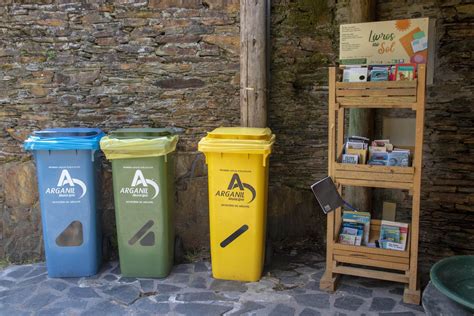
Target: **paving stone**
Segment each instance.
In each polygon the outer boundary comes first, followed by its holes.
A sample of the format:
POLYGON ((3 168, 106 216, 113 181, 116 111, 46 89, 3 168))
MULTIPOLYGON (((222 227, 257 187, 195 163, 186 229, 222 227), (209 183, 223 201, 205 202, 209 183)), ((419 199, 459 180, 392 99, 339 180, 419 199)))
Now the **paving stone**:
POLYGON ((398 303, 399 305, 409 309, 412 310, 417 311, 424 312, 424 310, 422 306, 413 304, 408 304, 404 302, 403 303, 403 299, 400 299, 399 303, 398 303))
POLYGON ((289 306, 283 304, 279 304, 267 315, 272 316, 289 316, 294 315, 295 311, 295 309, 289 306))
POLYGON ((101 316, 108 315, 112 316, 121 315, 126 315, 128 314, 126 308, 116 303, 108 301, 104 301, 85 310, 81 313, 81 315, 86 316, 101 316))
POLYGON ((28 266, 28 271, 16 280, 5 275, 18 269, 4 272, 0 278, 0 316, 9 311, 16 316, 23 306, 40 315, 77 315, 81 312, 85 315, 124 315, 145 316, 155 314, 216 315, 232 311, 231 315, 292 315, 296 313, 303 316, 318 315, 381 315, 422 315, 422 307, 402 303, 402 293, 396 294, 397 289, 404 289, 398 284, 389 282, 383 286, 377 283, 359 281, 361 278, 343 278, 337 294, 331 295, 319 290, 319 275, 323 275, 324 269, 318 270, 300 263, 290 265, 295 270, 279 270, 280 278, 265 276, 260 281, 248 283, 213 279, 210 274, 209 265, 203 262, 177 268, 168 278, 160 280, 141 278, 130 278, 114 275, 110 271, 120 267, 113 263, 101 273, 93 277, 53 279, 46 278, 45 266, 36 265, 28 266), (350 311, 343 314, 335 309, 350 311), (330 301, 335 300, 332 309, 330 301), (279 291, 274 291, 276 284, 279 291), (235 303, 242 298, 243 302, 235 303), (145 292, 144 298, 139 296, 145 292), (192 274, 187 271, 197 271, 192 274))
POLYGON ((300 304, 304 306, 316 307, 317 308, 324 309, 328 309, 330 306, 329 298, 329 294, 324 293, 322 294, 303 294, 295 295, 294 297, 298 304, 300 304))
POLYGON ((139 297, 140 293, 140 292, 135 286, 131 285, 118 285, 120 286, 116 286, 109 290, 104 291, 104 293, 111 296, 115 299, 123 303, 128 305, 134 301, 139 297))
POLYGON ((382 280, 374 279, 362 278, 358 278, 356 282, 361 285, 365 287, 372 288, 384 288, 391 287, 392 284, 393 286, 393 282, 382 280))
POLYGON ((173 274, 178 273, 193 273, 194 271, 194 265, 192 264, 182 264, 180 265, 174 266, 171 273, 173 274))
POLYGON ((293 276, 291 277, 281 277, 280 279, 280 283, 288 287, 295 286, 303 285, 304 284, 306 280, 305 280, 299 276, 293 276))
POLYGON ((44 274, 31 278, 27 279, 18 283, 17 282, 17 286, 28 286, 33 284, 37 284, 47 279, 47 275, 45 274, 44 274))
POLYGON ((166 284, 157 284, 156 289, 156 290, 158 294, 165 293, 173 293, 178 291, 182 289, 181 288, 177 286, 166 284))
POLYGON ((404 289, 405 288, 401 287, 398 286, 389 290, 389 293, 399 295, 403 295, 404 289))
POLYGON ((299 275, 299 273, 293 270, 275 270, 270 272, 272 273, 271 274, 276 277, 278 278, 285 277, 295 277, 299 275))
POLYGON ((49 316, 56 315, 54 316, 61 315, 72 315, 72 314, 69 309, 61 308, 44 308, 35 313, 35 315, 40 316, 49 316))
POLYGON ((4 280, 0 279, 0 287, 10 288, 11 287, 15 284, 15 282, 8 280, 4 280))
POLYGON ((82 278, 78 277, 73 277, 69 278, 62 278, 62 280, 72 284, 78 284, 79 282, 82 278))
POLYGON ((372 296, 373 290, 371 289, 367 289, 362 287, 349 285, 347 284, 342 284, 337 288, 338 292, 345 292, 350 294, 359 296, 365 298, 371 298, 372 296))
POLYGON ((306 308, 298 315, 301 316, 320 316, 321 314, 320 312, 313 309, 307 308, 306 308))
POLYGON ((92 298, 99 297, 99 296, 92 288, 84 287, 73 287, 69 289, 69 291, 68 296, 71 298, 92 298))
POLYGON ((87 287, 94 288, 99 288, 105 286, 106 286, 110 283, 108 282, 102 278, 82 278, 82 279, 78 281, 78 286, 83 288, 87 287))
POLYGON ((242 282, 235 281, 221 280, 214 280, 209 288, 216 291, 230 291, 241 292, 245 292, 248 290, 247 289, 246 285, 242 282))
POLYGON ((140 286, 143 292, 153 292, 155 287, 154 282, 153 280, 139 280, 140 286))
POLYGON ((324 274, 324 270, 322 271, 320 271, 315 273, 311 275, 311 278, 316 281, 319 282, 321 278, 324 274))
POLYGON ((123 283, 132 283, 137 281, 137 278, 131 277, 121 277, 118 281, 118 282, 123 283))
POLYGON ((118 266, 111 270, 110 273, 115 275, 119 275, 121 274, 121 270, 119 264, 118 266))
POLYGON ((64 309, 68 308, 72 309, 83 310, 87 305, 87 301, 76 298, 72 299, 58 300, 52 303, 49 307, 52 308, 57 308, 64 309))
POLYGON ((152 313, 156 315, 162 315, 166 314, 170 312, 170 307, 168 303, 158 303, 147 297, 145 297, 137 300, 133 305, 133 307, 137 308, 137 309, 152 313))
POLYGON ((295 269, 293 269, 301 275, 310 275, 318 270, 315 269, 309 266, 305 265, 302 266, 295 269))
POLYGON ((24 276, 24 278, 28 278, 33 277, 47 273, 47 271, 46 267, 42 266, 37 266, 39 267, 36 267, 29 273, 24 276))
POLYGON ((381 297, 373 297, 372 302, 369 310, 372 311, 389 311, 393 310, 394 306, 395 306, 396 302, 395 300, 391 298, 381 297))
POLYGON ((178 294, 175 300, 187 302, 200 301, 227 301, 232 300, 221 295, 217 295, 216 293, 212 292, 192 292, 190 293, 178 294))
POLYGON ((23 316, 28 316, 33 315, 33 312, 25 311, 18 310, 17 308, 7 305, 2 305, 0 302, 0 315, 23 316))
POLYGON ((228 306, 213 304, 186 303, 178 304, 174 309, 174 311, 185 315, 200 316, 200 315, 204 316, 211 315, 220 315, 233 309, 233 306, 228 306))
POLYGON ((308 290, 320 291, 319 290, 319 282, 313 281, 311 281, 307 283, 306 284, 304 288, 308 290))
POLYGON ((195 277, 192 277, 190 284, 189 282, 189 287, 197 288, 201 288, 202 289, 207 288, 207 281, 203 277, 197 276, 199 277, 193 276, 195 277))
POLYGON ((2 302, 8 305, 13 305, 22 303, 32 295, 34 291, 34 288, 28 287, 20 287, 22 288, 17 288, 9 290, 4 292, 5 296, 2 298, 2 302))
POLYGON ((364 303, 364 300, 358 297, 354 296, 345 296, 336 298, 334 303, 334 307, 347 310, 353 311, 357 311, 360 306, 364 303))
MULTIPOLYGON (((304 284, 302 284, 297 287, 291 288, 291 290, 290 291, 289 289, 289 293, 292 295, 304 294, 308 292, 307 289, 303 288, 304 284)), ((284 291, 287 293, 288 291, 284 291)))
POLYGON ((384 313, 379 313, 379 316, 414 316, 416 315, 412 312, 388 312, 384 313))
POLYGON ((251 312, 262 309, 266 306, 253 302, 249 301, 250 302, 246 302, 241 306, 240 310, 234 312, 229 315, 230 316, 236 316, 251 312))
POLYGON ((113 281, 117 280, 117 277, 115 275, 111 274, 107 274, 107 275, 103 277, 103 279, 110 282, 113 281))
POLYGON ((31 297, 22 305, 26 308, 36 310, 41 308, 49 304, 59 297, 50 293, 44 292, 46 293, 42 293, 36 294, 31 297))
POLYGON ((162 294, 158 295, 154 295, 149 298, 157 302, 167 302, 169 301, 170 295, 166 294, 162 294))
POLYGON ((204 262, 198 262, 194 264, 194 271, 197 272, 203 272, 210 271, 210 269, 206 263, 204 262))
POLYGON ((174 284, 178 283, 179 284, 183 284, 183 285, 188 283, 190 279, 190 275, 188 274, 176 274, 166 280, 167 283, 171 283, 174 284))
POLYGON ((46 286, 61 292, 62 291, 68 287, 68 286, 66 283, 56 280, 49 279, 42 283, 42 285, 46 286))
POLYGON ((33 270, 33 267, 31 266, 15 266, 17 267, 10 268, 12 271, 7 274, 6 276, 12 278, 18 279, 22 277, 32 270, 33 270))

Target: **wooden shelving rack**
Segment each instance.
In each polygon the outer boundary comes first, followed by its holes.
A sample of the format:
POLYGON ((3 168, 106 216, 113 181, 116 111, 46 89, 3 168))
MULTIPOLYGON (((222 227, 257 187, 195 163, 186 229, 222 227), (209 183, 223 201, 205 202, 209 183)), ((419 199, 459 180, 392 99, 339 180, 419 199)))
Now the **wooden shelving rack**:
MULTIPOLYGON (((406 250, 400 251, 339 244, 337 240, 341 221, 341 208, 327 214, 327 247, 326 270, 320 282, 320 288, 329 291, 336 291, 338 277, 343 274, 400 282, 405 284, 403 299, 405 303, 420 304, 420 293, 417 272, 420 207, 420 193, 422 165, 422 152, 424 123, 426 70, 425 65, 418 65, 417 80, 409 81, 396 81, 353 83, 337 82, 337 68, 333 67, 329 68, 329 134, 328 173, 336 184, 340 193, 343 186, 357 186, 408 190, 412 197, 412 216, 406 250), (398 167, 343 164, 336 162, 342 153, 344 144, 344 116, 346 108, 407 108, 416 112, 416 137, 412 167, 398 167)), ((371 220, 371 236, 378 236, 381 221, 371 220)))

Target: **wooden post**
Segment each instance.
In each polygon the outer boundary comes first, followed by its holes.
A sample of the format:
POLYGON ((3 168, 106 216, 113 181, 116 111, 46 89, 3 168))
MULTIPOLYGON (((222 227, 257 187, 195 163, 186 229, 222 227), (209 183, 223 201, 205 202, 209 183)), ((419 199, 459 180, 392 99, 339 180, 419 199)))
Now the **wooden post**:
MULTIPOLYGON (((374 134, 374 110, 370 109, 350 109, 349 120, 348 136, 355 135, 373 138, 374 134)), ((347 23, 360 23, 373 21, 375 16, 375 0, 350 0, 349 7, 349 15, 347 23)), ((372 189, 363 187, 347 187, 345 190, 345 198, 355 207, 363 211, 371 211, 372 205, 372 189)))
POLYGON ((247 127, 266 127, 267 117, 267 55, 266 51, 267 47, 267 17, 266 13, 268 0, 241 0, 240 3, 240 71, 240 96, 241 118, 241 125, 247 127))

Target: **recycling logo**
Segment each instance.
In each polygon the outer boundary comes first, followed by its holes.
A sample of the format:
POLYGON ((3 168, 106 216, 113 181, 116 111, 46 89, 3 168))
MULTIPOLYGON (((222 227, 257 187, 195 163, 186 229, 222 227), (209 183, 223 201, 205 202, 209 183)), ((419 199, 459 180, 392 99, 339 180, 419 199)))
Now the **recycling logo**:
POLYGON ((154 181, 150 179, 146 179, 141 169, 137 169, 135 173, 130 187, 122 187, 120 191, 121 194, 129 194, 135 197, 144 197, 146 198, 152 195, 151 199, 155 199, 158 195, 160 190, 158 184, 154 181))
POLYGON ((60 176, 56 187, 50 187, 46 189, 46 194, 55 194, 61 197, 73 197, 77 194, 76 189, 78 185, 81 190, 81 194, 79 197, 79 199, 85 196, 87 192, 87 186, 83 181, 76 178, 72 178, 68 170, 67 169, 63 169, 60 176))
POLYGON ((226 190, 218 190, 215 195, 216 196, 225 197, 229 199, 227 200, 234 201, 245 201, 249 204, 255 200, 256 196, 256 191, 253 186, 247 183, 242 182, 238 173, 234 173, 232 177, 226 190))

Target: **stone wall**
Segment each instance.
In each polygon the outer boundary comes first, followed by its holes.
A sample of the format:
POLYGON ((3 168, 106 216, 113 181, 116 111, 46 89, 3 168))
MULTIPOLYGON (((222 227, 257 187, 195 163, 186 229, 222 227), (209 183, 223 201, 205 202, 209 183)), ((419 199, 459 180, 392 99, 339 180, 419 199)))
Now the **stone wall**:
MULTIPOLYGON (((106 131, 122 127, 154 127, 177 126, 185 129, 178 146, 177 173, 177 228, 189 248, 206 246, 208 237, 207 198, 207 180, 203 157, 197 151, 197 143, 205 132, 221 125, 239 125, 239 1, 151 1, 25 1, 0 7, 0 92, 2 135, 0 142, 0 167, 2 178, 1 213, 2 233, 1 254, 13 262, 42 258, 42 244, 34 165, 30 156, 21 149, 22 142, 32 131, 48 127, 85 126, 102 128, 106 131)), ((110 246, 115 244, 114 212, 111 188, 110 164, 104 161, 103 208, 103 220, 106 238, 110 246)))
MULTIPOLYGON (((209 130, 220 125, 239 125, 239 31, 238 0, 89 1, 81 4, 48 0, 8 5, 0 9, 0 91, 2 134, 0 141, 0 215, 0 256, 15 261, 36 259, 42 256, 40 218, 32 158, 21 150, 21 143, 32 130, 54 126, 98 126, 107 130, 128 126, 177 126, 186 128, 178 147, 177 180, 177 228, 189 249, 208 247, 207 173, 202 155, 196 152, 198 140, 209 130)), ((273 0, 272 5, 271 93, 269 100, 269 125, 278 136, 271 162, 268 233, 275 240, 291 240, 303 237, 313 237, 317 248, 324 249, 325 222, 308 188, 327 173, 327 66, 337 61, 337 20, 343 20, 347 1, 297 0, 273 0)), ((426 119, 420 257, 422 277, 426 280, 429 265, 442 257, 473 252, 474 231, 472 157, 473 146, 472 81, 474 35, 473 5, 460 0, 440 1, 377 1, 377 20, 426 16, 438 18, 435 84, 428 89, 426 119)), ((107 240, 114 250, 114 222, 110 165, 104 161, 104 209, 103 222, 107 240)), ((394 195, 402 207, 409 206, 404 192, 394 195)))

